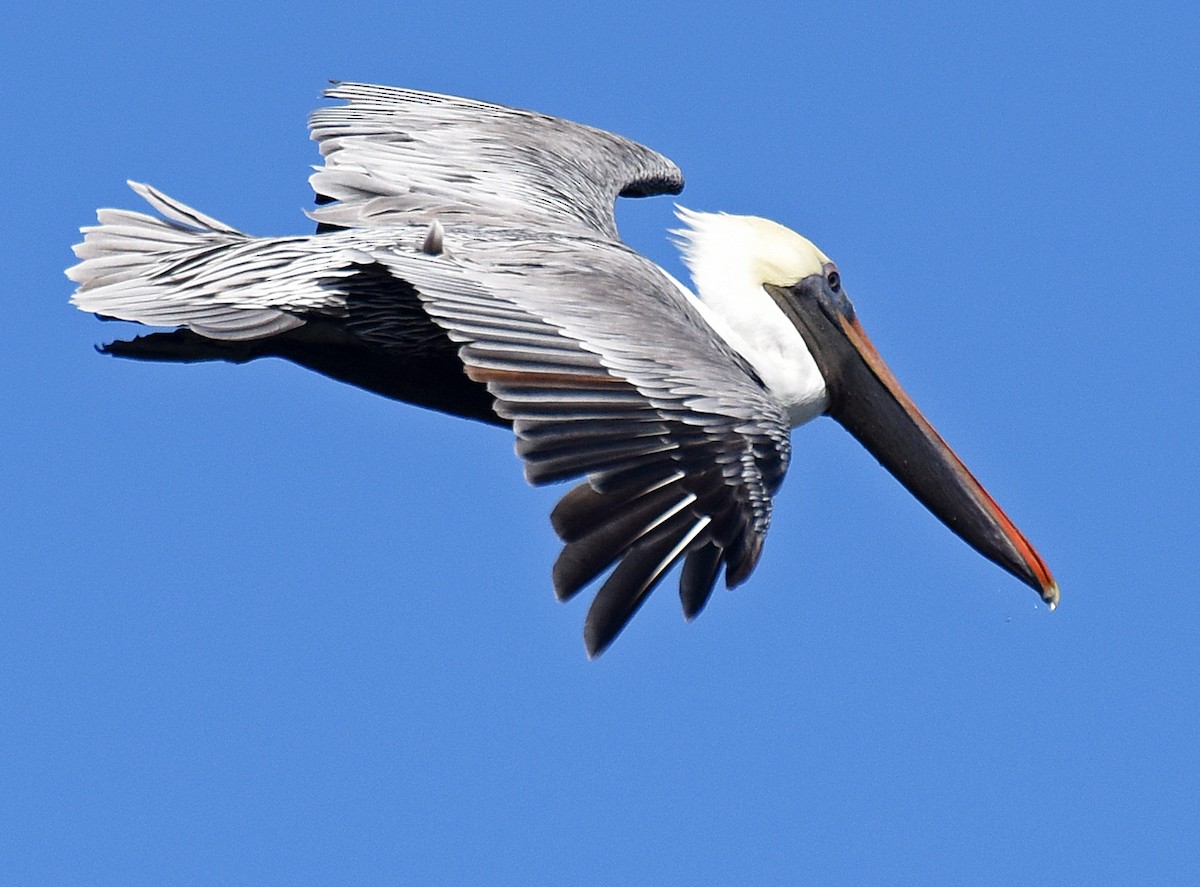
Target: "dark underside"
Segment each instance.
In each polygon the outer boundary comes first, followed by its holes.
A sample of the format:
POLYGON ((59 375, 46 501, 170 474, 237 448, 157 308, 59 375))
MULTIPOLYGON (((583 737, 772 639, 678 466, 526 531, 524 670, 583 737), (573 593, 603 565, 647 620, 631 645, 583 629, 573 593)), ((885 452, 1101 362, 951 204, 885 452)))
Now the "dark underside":
POLYGON ((484 386, 467 378, 453 342, 443 336, 443 344, 428 342, 418 353, 368 342, 337 325, 317 320, 268 338, 243 342, 215 340, 185 329, 151 334, 105 344, 102 353, 139 360, 187 363, 220 359, 237 365, 260 358, 283 358, 329 377, 394 400, 508 428, 512 424, 492 411, 492 397, 484 386))
POLYGON ((332 378, 389 398, 499 426, 511 425, 492 410, 493 399, 484 386, 469 379, 458 356, 458 347, 425 313, 415 290, 408 282, 394 278, 380 265, 367 265, 337 283, 346 296, 344 312, 334 315, 312 314, 304 316, 304 325, 260 339, 226 340, 209 338, 187 329, 148 334, 128 341, 115 341, 101 348, 102 352, 125 358, 169 362, 223 361, 240 364, 263 357, 280 357, 332 378))
POLYGON ((283 358, 327 376, 392 399, 508 428, 510 423, 494 414, 491 397, 484 386, 468 379, 453 345, 447 338, 444 349, 413 354, 372 345, 339 328, 318 321, 266 339, 246 341, 212 340, 186 329, 151 334, 128 341, 116 341, 102 347, 102 352, 121 357, 164 362, 197 362, 219 360, 238 364, 264 357, 283 358))

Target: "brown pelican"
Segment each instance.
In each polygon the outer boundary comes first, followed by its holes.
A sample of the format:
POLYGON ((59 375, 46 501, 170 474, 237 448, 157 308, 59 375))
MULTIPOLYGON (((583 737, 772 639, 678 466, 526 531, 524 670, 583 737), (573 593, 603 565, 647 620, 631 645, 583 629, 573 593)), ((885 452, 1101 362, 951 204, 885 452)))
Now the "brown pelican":
POLYGON ((677 166, 657 152, 614 134, 532 112, 404 89, 342 83, 326 92, 344 103, 314 112, 310 125, 325 162, 314 174, 316 235, 256 238, 217 221, 143 184, 129 183, 160 215, 105 209, 74 251, 81 261, 66 273, 78 284, 72 303, 101 316, 174 329, 106 345, 106 353, 147 360, 240 362, 273 355, 397 400, 512 428, 530 483, 584 479, 560 499, 550 519, 565 545, 552 570, 557 596, 567 600, 615 564, 590 605, 584 635, 590 656, 605 650, 671 566, 682 560, 679 591, 688 620, 704 608, 722 568, 729 588, 746 580, 759 560, 775 494, 789 465, 790 429, 825 413, 839 422, 939 519, 982 554, 1036 590, 1052 609, 1060 593, 1044 561, 911 402, 863 332, 834 262, 801 235, 761 218, 680 210, 680 242, 696 293, 619 240, 613 214, 616 197, 677 194, 684 184, 677 166))

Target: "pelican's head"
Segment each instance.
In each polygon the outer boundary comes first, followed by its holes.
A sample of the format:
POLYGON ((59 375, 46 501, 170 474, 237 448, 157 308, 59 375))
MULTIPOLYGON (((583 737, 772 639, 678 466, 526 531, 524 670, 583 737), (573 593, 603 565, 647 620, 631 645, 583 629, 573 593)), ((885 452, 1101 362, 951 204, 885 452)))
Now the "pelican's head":
POLYGON ((746 282, 760 288, 764 283, 785 286, 822 271, 830 259, 808 239, 780 224, 760 217, 719 213, 702 213, 677 206, 677 215, 686 227, 675 231, 686 263, 699 292, 706 301, 720 293, 738 292, 746 282))
POLYGON ((915 406, 878 353, 859 322, 835 264, 809 240, 779 224, 756 217, 700 213, 680 209, 679 216, 688 228, 676 232, 702 301, 732 327, 732 336, 718 330, 751 362, 766 385, 799 420, 822 412, 834 418, 865 446, 910 492, 968 544, 1039 592, 1052 609, 1058 603, 1059 589, 1043 560, 915 406), (797 405, 806 403, 812 412, 806 415, 797 405))

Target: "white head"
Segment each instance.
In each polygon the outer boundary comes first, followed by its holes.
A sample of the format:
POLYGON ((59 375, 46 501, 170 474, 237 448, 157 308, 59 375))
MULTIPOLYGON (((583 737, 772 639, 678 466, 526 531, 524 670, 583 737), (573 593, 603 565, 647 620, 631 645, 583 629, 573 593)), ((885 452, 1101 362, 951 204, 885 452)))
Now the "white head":
POLYGON ((706 299, 719 293, 735 291, 749 284, 759 288, 766 283, 782 286, 790 285, 812 274, 819 274, 831 260, 809 240, 782 225, 764 218, 723 213, 701 213, 677 206, 677 216, 687 227, 671 231, 678 237, 677 241, 701 297, 706 299))

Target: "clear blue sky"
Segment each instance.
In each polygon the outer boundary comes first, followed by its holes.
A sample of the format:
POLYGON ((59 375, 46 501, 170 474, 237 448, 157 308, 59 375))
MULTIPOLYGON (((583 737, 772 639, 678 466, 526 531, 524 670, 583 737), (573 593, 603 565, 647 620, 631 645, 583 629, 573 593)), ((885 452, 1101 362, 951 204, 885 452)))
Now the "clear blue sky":
MULTIPOLYGON (((372 883, 582 884, 1176 882, 1200 878, 1200 630, 1197 405, 1200 14, 1175 6, 905 4, 906 10, 796 3, 672 4, 348 3, 28 4, 7 13, 0 85, 6 132, 4 302, 10 333, 0 355, 0 882, 29 884, 372 883), (766 215, 808 234, 837 261, 866 328, 916 400, 1046 557, 1064 590, 1058 613, 954 538, 828 419, 801 429, 760 570, 685 626, 672 587, 663 586, 604 658, 588 663, 579 636, 587 603, 556 604, 548 577, 557 546, 546 515, 559 491, 527 489, 507 434, 387 402, 277 361, 242 367, 137 365, 98 356, 91 346, 129 331, 69 308, 69 248, 98 205, 137 206, 124 179, 142 179, 229 223, 262 235, 307 232, 308 166, 318 160, 304 123, 328 77, 406 85, 525 106, 613 129, 657 147, 685 170, 684 205, 766 215)), ((622 206, 624 237, 676 273, 669 199, 622 206)))

